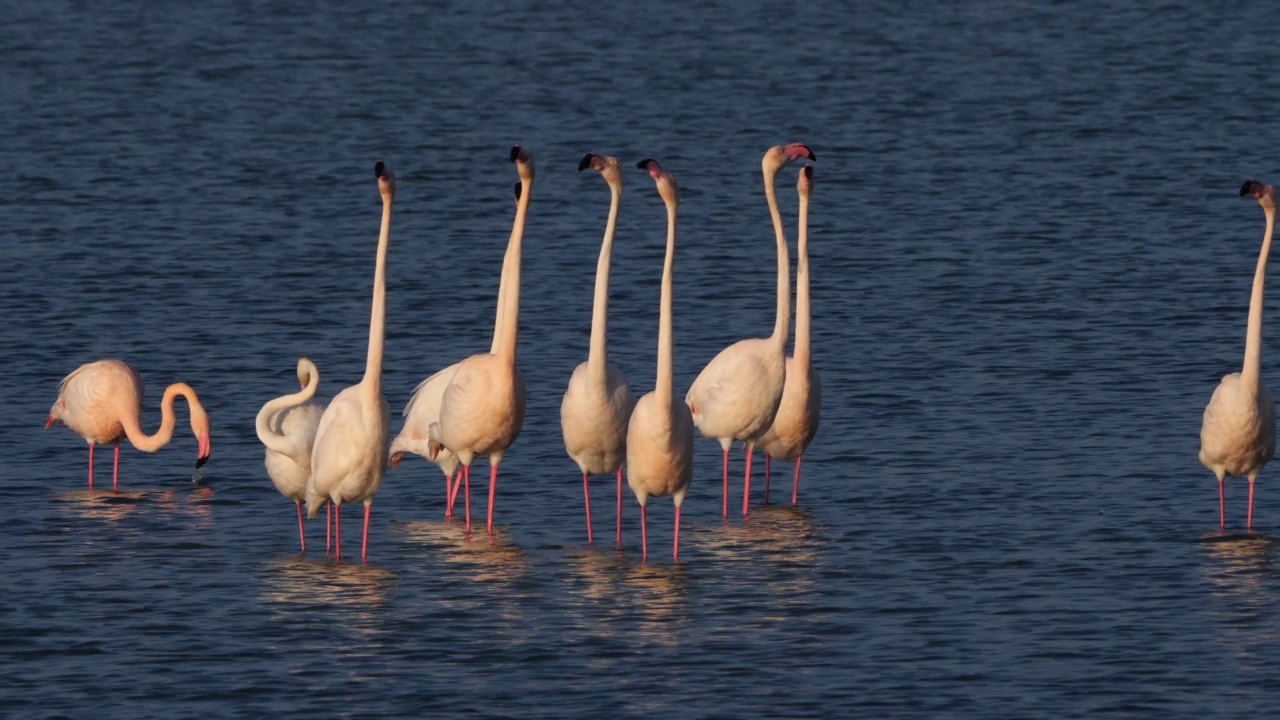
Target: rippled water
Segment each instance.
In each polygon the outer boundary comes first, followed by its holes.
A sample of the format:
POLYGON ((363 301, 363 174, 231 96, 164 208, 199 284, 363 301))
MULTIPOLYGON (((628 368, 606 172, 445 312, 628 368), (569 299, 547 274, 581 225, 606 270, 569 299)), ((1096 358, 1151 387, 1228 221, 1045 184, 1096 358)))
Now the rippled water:
MULTIPOLYGON (((8 518, 0 538, 0 712, 19 717, 382 717, 474 713, 511 716, 1268 717, 1280 690, 1280 580, 1273 537, 1280 515, 1272 468, 1259 483, 1256 536, 1216 538, 1215 483, 1196 459, 1200 413, 1219 377, 1238 368, 1262 212, 1234 195, 1244 177, 1280 178, 1266 142, 1278 64, 1267 4, 978 2, 954 10, 935 3, 647 3, 615 9, 582 2, 393 7, 380 3, 269 5, 221 0, 182 10, 163 4, 8 3, 0 29, 0 162, 3 399, 0 409, 0 483, 8 518), (597 176, 574 172, 584 151, 661 160, 683 188, 675 289, 677 392, 721 346, 772 327, 773 243, 758 183, 763 149, 796 139, 817 152, 813 215, 814 356, 826 390, 822 429, 806 457, 799 509, 757 503, 750 522, 720 520, 718 445, 700 439, 679 564, 670 563, 670 503, 651 505, 652 563, 639 563, 635 502, 628 502, 626 548, 611 550, 611 484, 597 479, 597 545, 584 545, 580 481, 559 440, 558 404, 571 369, 586 356, 592 275, 609 195, 597 176), (293 508, 270 487, 251 423, 260 404, 290 389, 297 356, 316 359, 328 397, 362 373, 379 206, 371 165, 385 159, 400 176, 390 258, 385 389, 397 410, 421 377, 489 344, 497 269, 511 220, 511 142, 534 151, 540 173, 526 241, 520 355, 530 394, 525 430, 501 467, 495 544, 443 522, 440 473, 416 458, 389 474, 375 504, 368 565, 297 554, 293 508), (40 431, 60 378, 82 361, 123 356, 151 387, 143 424, 154 428, 159 388, 181 378, 196 384, 214 419, 213 457, 201 486, 188 481, 195 445, 187 433, 158 455, 123 451, 121 492, 86 491, 84 444, 64 429, 40 431)), ((611 358, 642 392, 651 386, 665 216, 649 179, 632 169, 620 222, 611 307, 611 358)), ((1245 484, 1228 486, 1230 526, 1243 526, 1245 484)), ((794 167, 779 179, 784 216, 794 224, 794 167)))

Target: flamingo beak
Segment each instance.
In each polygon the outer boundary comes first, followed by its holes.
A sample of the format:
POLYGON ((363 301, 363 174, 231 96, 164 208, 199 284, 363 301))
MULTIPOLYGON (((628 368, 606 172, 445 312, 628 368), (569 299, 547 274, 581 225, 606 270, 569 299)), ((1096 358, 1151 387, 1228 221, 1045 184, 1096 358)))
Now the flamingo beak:
POLYGON ((44 428, 46 431, 55 421, 55 417, 51 414, 48 418, 44 428))
POLYGON ((196 466, 197 470, 201 468, 209 459, 211 452, 211 447, 209 435, 205 434, 199 437, 199 448, 196 466))

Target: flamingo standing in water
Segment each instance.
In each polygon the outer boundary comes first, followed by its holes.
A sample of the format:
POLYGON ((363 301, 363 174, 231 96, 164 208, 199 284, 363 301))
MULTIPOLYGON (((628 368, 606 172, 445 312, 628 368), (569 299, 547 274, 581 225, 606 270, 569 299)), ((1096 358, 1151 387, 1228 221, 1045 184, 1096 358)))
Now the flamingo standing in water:
POLYGON ((322 414, 313 445, 311 460, 311 474, 307 482, 305 496, 308 518, 314 518, 327 500, 334 505, 335 553, 341 559, 341 505, 345 502, 362 502, 365 506, 361 559, 366 560, 371 503, 381 484, 387 462, 390 411, 381 389, 385 322, 386 262, 396 182, 392 171, 381 161, 374 166, 383 205, 382 217, 376 256, 366 370, 360 383, 346 388, 336 395, 322 414))
POLYGON ((673 542, 673 561, 678 561, 680 511, 692 478, 692 456, 694 421, 689 407, 674 400, 672 293, 678 195, 676 180, 653 159, 640 161, 637 167, 648 171, 656 182, 658 191, 666 206, 668 222, 666 251, 662 275, 655 389, 639 398, 630 417, 627 435, 627 480, 641 507, 642 557, 647 560, 647 528, 646 507, 649 496, 672 496, 675 507, 673 542))
POLYGON ((771 147, 762 158, 762 170, 766 197, 774 228, 777 251, 777 294, 775 327, 771 337, 741 340, 725 348, 699 373, 685 397, 695 424, 703 436, 720 440, 723 452, 723 517, 728 516, 728 476, 729 450, 735 439, 744 441, 746 466, 744 479, 743 516, 748 516, 752 452, 758 440, 772 424, 782 397, 786 373, 785 350, 790 321, 789 249, 776 199, 775 176, 789 162, 800 158, 817 159, 808 147, 798 142, 787 145, 771 147))
POLYGON ((1224 376, 1204 411, 1201 433, 1200 461, 1214 473, 1219 483, 1220 528, 1225 528, 1225 476, 1247 476, 1249 483, 1249 499, 1247 527, 1251 531, 1255 481, 1259 472, 1275 454, 1275 401, 1261 378, 1261 362, 1264 283, 1275 221, 1275 188, 1251 179, 1244 182, 1239 196, 1252 195, 1264 210, 1266 222, 1264 236, 1254 278, 1249 309, 1242 371, 1224 376))
POLYGON ((491 353, 473 355, 461 362, 447 384, 441 404, 439 421, 430 426, 431 443, 452 451, 462 464, 464 485, 467 493, 466 528, 470 532, 469 481, 470 467, 476 456, 488 455, 490 470, 487 533, 493 537, 493 519, 498 467, 506 450, 518 437, 523 423, 526 397, 524 380, 516 365, 521 279, 522 242, 535 172, 533 155, 518 145, 511 149, 510 160, 515 163, 523 186, 517 208, 516 218, 503 265, 501 333, 491 353))
MULTIPOLYGON (((432 446, 429 433, 431 425, 438 422, 445 389, 460 365, 461 361, 438 371, 418 384, 401 414, 405 417, 403 428, 393 441, 389 450, 391 467, 397 467, 405 453, 417 454, 440 467, 446 479, 446 500, 445 517, 451 517, 458 489, 462 483, 461 464, 454 453, 438 445, 432 446)), ((505 254, 499 285, 493 337, 490 352, 495 352, 502 330, 504 294, 503 282, 506 277, 511 255, 509 251, 505 254)), ((518 207, 523 185, 517 182, 514 186, 514 195, 518 207)))
POLYGON ((756 444, 765 454, 765 503, 769 498, 771 459, 795 460, 792 499, 793 507, 798 501, 798 485, 802 455, 817 432, 820 417, 821 385, 817 371, 812 367, 810 355, 810 287, 808 241, 808 221, 809 203, 813 182, 813 165, 807 164, 799 175, 797 186, 799 195, 797 276, 796 281, 796 320, 793 356, 787 358, 784 390, 773 424, 756 444))
POLYGON ((607 361, 607 325, 609 278, 612 250, 623 182, 618 158, 587 153, 578 164, 579 173, 589 167, 601 173, 611 190, 611 203, 597 266, 590 342, 588 359, 575 367, 561 404, 561 427, 567 453, 578 465, 583 477, 588 543, 593 541, 590 506, 589 474, 617 473, 617 516, 616 543, 621 544, 622 483, 628 422, 635 400, 624 375, 607 361))
POLYGON ((84 364, 66 376, 60 383, 58 398, 52 406, 45 427, 46 431, 54 422, 61 422, 89 443, 89 488, 93 489, 95 445, 114 444, 113 490, 118 489, 119 443, 126 438, 138 450, 153 454, 171 441, 176 424, 174 401, 179 394, 188 402, 191 430, 198 440, 197 470, 207 461, 211 452, 209 419, 193 388, 185 383, 173 383, 165 389, 161 403, 162 422, 156 433, 147 436, 141 428, 140 419, 144 389, 140 378, 130 366, 120 360, 106 359, 84 364))
POLYGON ((263 405, 256 417, 255 425, 258 438, 265 446, 265 463, 268 474, 277 490, 287 498, 294 501, 297 509, 301 551, 306 552, 306 546, 302 507, 308 478, 311 471, 311 453, 318 426, 325 407, 325 401, 315 399, 319 381, 318 371, 313 362, 304 357, 297 361, 297 377, 301 386, 301 391, 272 399, 263 405))

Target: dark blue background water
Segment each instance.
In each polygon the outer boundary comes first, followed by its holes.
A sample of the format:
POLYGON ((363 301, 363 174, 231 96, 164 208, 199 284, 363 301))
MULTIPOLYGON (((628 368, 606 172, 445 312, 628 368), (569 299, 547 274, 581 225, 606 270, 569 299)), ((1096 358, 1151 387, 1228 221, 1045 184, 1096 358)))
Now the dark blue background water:
MULTIPOLYGON (((469 712, 509 716, 1268 717, 1280 693, 1280 576, 1271 537, 1280 523, 1280 494, 1268 469, 1258 487, 1256 541, 1200 542, 1217 524, 1213 478, 1196 460, 1200 414, 1220 375, 1238 369, 1262 212, 1234 195, 1243 178, 1280 179, 1270 143, 1280 61, 1267 3, 976 3, 647 3, 269 4, 225 0, 184 8, 171 3, 7 3, 0 12, 0 298, 0 484, 6 520, 0 533, 0 713, 20 717, 399 717, 469 712), (800 509, 758 506, 749 522, 720 522, 718 445, 700 439, 679 566, 669 563, 670 503, 652 504, 653 563, 640 564, 633 501, 624 551, 584 546, 579 476, 560 444, 557 408, 571 369, 586 356, 594 262, 609 198, 602 181, 574 170, 585 151, 661 160, 683 188, 676 276, 676 383, 680 393, 721 346, 772 327, 773 241, 760 191, 759 158, 768 146, 801 139, 817 152, 812 228, 815 358, 826 388, 822 429, 806 457, 800 509), (252 424, 259 405, 293 388, 292 365, 304 353, 321 365, 323 396, 357 381, 363 368, 379 204, 371 164, 385 159, 400 176, 389 266, 385 392, 397 411, 421 377, 489 345, 497 271, 511 220, 512 142, 534 151, 539 173, 526 241, 519 359, 530 390, 525 430, 501 467, 495 546, 442 522, 440 474, 417 458, 390 474, 375 502, 369 565, 297 556, 293 507, 270 487, 252 424), (85 445, 64 429, 40 431, 60 379, 82 361, 125 357, 149 384, 144 426, 155 427, 160 387, 182 378, 196 385, 215 423, 205 487, 188 482, 195 447, 182 413, 176 442, 155 456, 124 450, 121 493, 85 491, 85 445)), ((664 216, 651 180, 629 171, 613 274, 611 357, 641 392, 652 387, 664 216)), ((611 538, 608 481, 598 481, 598 534, 611 538)), ((784 218, 794 227, 794 167, 779 178, 784 218)), ((1229 525, 1243 526, 1245 484, 1228 486, 1229 525)))

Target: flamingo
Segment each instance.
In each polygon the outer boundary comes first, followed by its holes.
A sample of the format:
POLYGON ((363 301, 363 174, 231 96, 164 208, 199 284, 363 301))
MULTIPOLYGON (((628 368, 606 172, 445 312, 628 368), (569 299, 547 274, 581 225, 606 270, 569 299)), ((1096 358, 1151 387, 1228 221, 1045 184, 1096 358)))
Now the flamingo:
POLYGON ((627 482, 640 504, 642 533, 642 558, 647 561, 647 533, 646 506, 649 496, 672 496, 675 507, 673 542, 673 561, 678 561, 680 517, 681 508, 692 478, 692 451, 694 435, 694 419, 688 406, 674 401, 672 285, 678 202, 678 189, 675 179, 654 160, 646 159, 637 164, 638 168, 646 170, 656 182, 658 191, 667 208, 668 228, 661 291, 655 389, 639 398, 630 417, 627 434, 627 482))
POLYGON ((578 165, 579 172, 589 167, 601 173, 610 187, 611 203, 597 266, 590 344, 588 359, 576 366, 561 404, 561 425, 566 451, 582 471, 588 543, 593 542, 588 477, 592 474, 617 473, 617 514, 616 543, 621 544, 622 484, 628 422, 635 400, 624 375, 607 361, 608 284, 612 250, 623 182, 618 158, 587 153, 578 165))
POLYGON ((268 474, 277 490, 287 498, 294 501, 297 511, 301 551, 306 552, 305 530, 303 522, 302 503, 305 498, 306 483, 311 471, 311 453, 318 426, 326 405, 324 401, 315 399, 319 381, 319 373, 313 362, 304 357, 297 361, 297 377, 302 388, 299 392, 273 399, 264 404, 257 415, 255 423, 258 438, 266 446, 265 463, 268 474))
POLYGON ((777 296, 775 328, 771 337, 741 340, 727 347, 711 360, 695 379, 686 396, 695 424, 703 436, 719 440, 723 451, 723 517, 728 517, 728 477, 729 449, 735 440, 744 441, 746 465, 743 500, 743 517, 748 516, 752 452, 757 442, 771 425, 781 400, 785 381, 785 349, 789 328, 790 302, 788 245, 776 199, 775 176, 788 162, 801 158, 817 160, 808 147, 800 143, 772 147, 764 154, 762 165, 765 193, 773 223, 777 248, 777 296))
POLYGON ((813 166, 807 163, 798 177, 797 187, 799 195, 795 338, 793 356, 786 358, 784 391, 773 424, 756 444, 766 453, 765 499, 768 503, 771 459, 795 460, 792 499, 793 507, 798 501, 798 485, 802 455, 817 432, 820 417, 821 385, 817 371, 812 367, 810 355, 810 289, 808 239, 808 219, 809 203, 813 182, 813 166))
MULTIPOLYGON (((391 467, 397 467, 405 453, 417 454, 440 467, 445 476, 446 484, 446 502, 445 517, 452 517, 452 510, 458 487, 461 483, 460 463, 455 454, 439 446, 432 447, 429 434, 431 425, 439 421, 441 405, 445 389, 462 362, 458 362, 436 372, 424 380, 416 387, 402 413, 405 421, 401 431, 393 441, 389 450, 391 467)), ((501 279, 506 277, 506 268, 510 261, 509 251, 504 259, 499 288, 493 338, 490 353, 495 352, 502 328, 504 291, 501 279)), ((514 193, 517 205, 522 191, 522 184, 518 181, 514 186, 514 193)))
POLYGON ((182 395, 188 403, 191 429, 198 441, 197 470, 207 461, 211 452, 209 419, 193 388, 185 383, 173 383, 165 389, 161 403, 161 427, 152 435, 145 434, 140 425, 143 385, 137 373, 125 362, 113 359, 104 359, 81 365, 60 382, 58 398, 52 406, 45 427, 46 431, 54 422, 61 422, 89 443, 89 488, 93 490, 94 453, 95 445, 114 444, 113 490, 118 489, 118 478, 120 442, 126 438, 138 450, 153 453, 168 444, 172 438, 176 423, 174 403, 177 396, 182 395))
POLYGON ((521 279, 522 242, 535 173, 534 158, 525 148, 515 144, 510 153, 510 160, 515 163, 523 187, 503 267, 503 278, 501 282, 501 333, 496 335, 493 352, 473 355, 462 361, 447 384, 441 404, 440 419, 430 427, 431 443, 454 453, 462 464, 464 483, 467 489, 466 528, 470 533, 469 482, 470 467, 476 456, 487 455, 490 467, 487 532, 493 538, 493 517, 498 467, 506 451, 519 435, 523 423, 526 397, 524 380, 516 365, 521 279))
POLYGON ((1263 295, 1267 265, 1275 220, 1275 188, 1250 178, 1240 188, 1240 196, 1252 195, 1263 209, 1266 222, 1264 236, 1254 278, 1249 310, 1242 371, 1224 376, 1212 396, 1204 412, 1201 433, 1200 461, 1216 475, 1219 487, 1220 528, 1225 528, 1225 476, 1247 476, 1249 483, 1249 499, 1247 527, 1251 532, 1255 481, 1259 472, 1275 454, 1275 404, 1273 396, 1262 381, 1261 369, 1263 295))
POLYGON ((366 369, 361 382, 344 389, 336 395, 321 416, 311 453, 311 471, 305 491, 308 518, 314 518, 327 500, 335 506, 335 555, 341 559, 341 531, 340 510, 343 502, 361 502, 365 505, 361 560, 366 560, 371 503, 381 484, 387 462, 390 410, 381 389, 384 346, 386 283, 386 261, 396 183, 392 170, 379 160, 375 166, 383 207, 376 257, 366 369))

